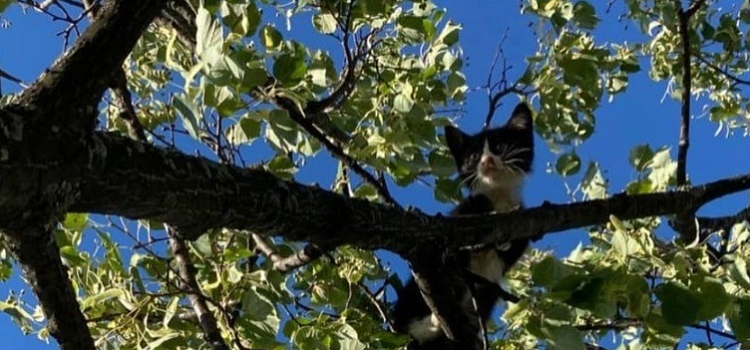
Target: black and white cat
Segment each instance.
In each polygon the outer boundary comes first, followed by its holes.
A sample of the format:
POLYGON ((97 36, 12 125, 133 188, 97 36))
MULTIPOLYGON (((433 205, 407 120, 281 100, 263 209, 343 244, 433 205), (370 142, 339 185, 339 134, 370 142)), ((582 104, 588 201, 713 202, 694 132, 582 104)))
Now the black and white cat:
MULTIPOLYGON (((475 135, 469 135, 452 126, 445 127, 445 135, 449 149, 455 160, 462 183, 469 188, 469 195, 451 212, 451 216, 511 211, 522 206, 521 192, 524 180, 530 171, 534 155, 533 144, 533 120, 531 111, 525 103, 519 103, 505 126, 485 130, 475 135)), ((467 271, 467 283, 472 283, 472 290, 459 291, 461 307, 468 313, 469 319, 486 321, 498 300, 503 294, 499 284, 503 276, 522 256, 529 243, 528 239, 511 241, 502 245, 460 254, 456 260, 460 267, 467 271), (476 308, 471 300, 476 300, 476 308)), ((414 340, 410 349, 441 350, 454 348, 442 332, 435 317, 424 302, 416 283, 412 278, 398 294, 398 300, 394 309, 394 325, 398 331, 409 334, 414 340)))

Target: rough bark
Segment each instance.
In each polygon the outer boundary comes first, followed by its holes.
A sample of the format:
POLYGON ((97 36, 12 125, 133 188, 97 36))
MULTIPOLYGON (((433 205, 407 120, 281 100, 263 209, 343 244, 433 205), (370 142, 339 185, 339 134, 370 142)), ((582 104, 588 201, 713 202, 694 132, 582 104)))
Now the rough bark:
POLYGON ((47 328, 52 336, 56 339, 63 350, 77 350, 96 349, 95 345, 84 316, 80 309, 72 284, 68 277, 67 269, 63 264, 60 257, 59 248, 54 238, 53 233, 57 221, 46 223, 47 218, 31 217, 24 221, 29 224, 24 227, 18 227, 19 231, 4 231, 4 239, 22 267, 25 276, 39 300, 47 321, 47 328))
POLYGON ((175 260, 176 267, 179 277, 179 286, 186 291, 187 297, 194 312, 197 317, 199 325, 203 331, 205 340, 213 350, 228 350, 229 348, 223 339, 214 314, 210 310, 201 290, 198 282, 196 278, 197 270, 191 260, 188 248, 184 240, 180 238, 175 230, 167 225, 164 225, 169 237, 169 245, 175 260))
POLYGON ((91 138, 98 113, 97 106, 114 73, 121 65, 144 30, 158 12, 166 0, 138 0, 120 1, 110 0, 105 3, 94 22, 85 31, 70 50, 59 59, 35 82, 7 106, 0 110, 0 228, 10 248, 22 266, 28 281, 38 298, 48 322, 47 327, 62 349, 95 349, 94 343, 78 304, 65 268, 62 264, 52 233, 58 221, 78 194, 77 181, 101 168, 101 164, 92 163, 95 154, 107 150, 91 138))
POLYGON ((120 67, 145 29, 159 12, 167 0, 113 1, 105 1, 96 18, 78 39, 73 47, 59 59, 27 89, 26 88, 14 103, 6 109, 15 111, 30 119, 24 121, 27 125, 42 121, 48 127, 54 126, 61 129, 93 129, 98 112, 97 105, 117 68, 120 67))
POLYGON ((224 227, 249 230, 265 236, 278 235, 293 240, 310 242, 329 247, 351 244, 366 249, 387 249, 408 257, 413 256, 420 245, 413 242, 432 244, 441 249, 527 237, 608 222, 611 214, 621 219, 666 215, 697 208, 721 196, 750 188, 750 175, 740 176, 672 192, 629 196, 617 195, 607 199, 568 204, 546 204, 521 211, 487 216, 455 218, 428 215, 342 196, 320 188, 277 179, 265 171, 240 168, 136 142, 116 135, 99 133, 93 137, 107 149, 95 163, 105 164, 102 172, 82 179, 80 198, 70 209, 74 211, 119 215, 131 218, 154 218, 178 226, 185 238, 194 239, 210 228, 224 227))
MULTIPOLYGON (((112 134, 93 132, 99 99, 138 38, 166 0, 110 1, 105 2, 96 19, 73 47, 12 104, 0 110, 0 229, 24 269, 49 321, 48 327, 63 349, 93 349, 92 341, 51 234, 57 219, 69 210, 163 220, 177 227, 184 238, 195 239, 208 229, 224 227, 250 230, 264 236, 279 235, 291 240, 305 241, 329 248, 349 244, 367 249, 388 249, 416 262, 417 275, 424 277, 423 289, 430 291, 433 301, 450 301, 435 288, 448 274, 426 268, 432 260, 424 261, 425 246, 437 251, 537 235, 607 222, 611 215, 624 219, 690 212, 721 196, 750 188, 750 174, 672 192, 632 196, 616 195, 609 199, 562 205, 547 204, 522 211, 496 215, 459 218, 425 215, 421 213, 344 197, 322 189, 280 180, 265 172, 218 164, 208 160, 162 149, 112 134)), ((176 2, 159 19, 178 29, 182 43, 192 44, 192 13, 184 2, 176 2)), ((449 317, 448 324, 457 324, 449 303, 438 303, 439 314, 449 317)), ((466 338, 472 330, 452 329, 459 337, 466 338)))

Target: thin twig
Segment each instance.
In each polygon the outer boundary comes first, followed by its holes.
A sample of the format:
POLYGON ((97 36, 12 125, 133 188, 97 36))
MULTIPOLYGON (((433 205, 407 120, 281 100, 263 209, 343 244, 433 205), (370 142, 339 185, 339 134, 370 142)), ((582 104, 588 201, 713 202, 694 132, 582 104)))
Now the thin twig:
POLYGON ((486 326, 483 318, 480 314, 479 307, 476 298, 476 290, 473 283, 470 282, 466 284, 470 287, 469 288, 471 295, 472 306, 477 315, 477 319, 482 337, 482 349, 485 350, 489 349, 489 341, 486 326))
POLYGON ((725 332, 712 328, 708 325, 693 324, 687 326, 691 328, 703 330, 709 333, 733 340, 737 340, 736 336, 733 334, 725 332))
POLYGON ((275 248, 271 247, 260 235, 253 233, 251 236, 255 243, 257 249, 261 251, 273 264, 274 270, 284 273, 305 265, 313 261, 322 255, 322 250, 313 244, 308 244, 302 249, 287 257, 282 257, 277 253, 275 248))
POLYGON ((734 85, 750 85, 750 80, 742 79, 731 73, 726 69, 722 68, 711 62, 709 60, 697 53, 691 54, 702 63, 711 69, 718 73, 719 73, 728 79, 734 82, 734 85))
POLYGON ((388 317, 387 308, 377 299, 376 295, 367 288, 362 282, 358 282, 357 284, 359 288, 363 291, 373 305, 377 310, 381 317, 383 321, 391 332, 395 332, 394 324, 390 317, 388 317))
POLYGON ((274 98, 277 104, 288 112, 291 119, 301 126, 312 136, 322 143, 336 158, 342 161, 353 171, 374 187, 385 203, 400 208, 400 206, 391 195, 385 187, 370 173, 366 170, 355 160, 350 156, 344 152, 342 148, 334 144, 307 118, 299 111, 294 103, 289 100, 281 98, 274 98))
POLYGON ((15 83, 24 88, 25 88, 29 87, 25 84, 24 84, 22 80, 12 75, 4 70, 0 69, 0 77, 15 83))
POLYGON ((491 121, 495 114, 497 109, 500 105, 500 100, 507 95, 513 93, 525 95, 533 91, 533 90, 528 91, 518 86, 522 85, 517 81, 509 86, 507 74, 513 67, 508 65, 506 55, 505 57, 503 46, 507 36, 508 29, 506 28, 498 46, 492 62, 490 66, 487 81, 484 87, 487 93, 488 105, 488 112, 483 127, 489 128, 491 121), (501 76, 498 82, 492 83, 495 68, 499 60, 502 60, 501 76))

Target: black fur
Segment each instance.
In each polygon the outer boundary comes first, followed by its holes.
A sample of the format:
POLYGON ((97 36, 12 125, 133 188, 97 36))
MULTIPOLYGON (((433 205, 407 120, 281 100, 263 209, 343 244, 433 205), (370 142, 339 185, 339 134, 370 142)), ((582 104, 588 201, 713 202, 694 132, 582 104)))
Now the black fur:
MULTIPOLYGON (((487 129, 475 135, 469 135, 452 126, 445 127, 445 137, 451 153, 453 155, 462 182, 470 189, 470 195, 451 211, 450 216, 485 214, 498 211, 508 211, 522 206, 520 201, 520 187, 525 177, 531 170, 534 152, 533 152, 533 120, 530 108, 524 103, 517 105, 509 121, 503 127, 487 129), (486 170, 494 164, 494 170, 486 170), (480 166, 484 158, 485 163, 480 166)), ((464 272, 465 285, 469 286, 469 290, 459 290, 460 286, 444 286, 457 289, 449 292, 457 296, 457 302, 466 303, 471 297, 478 303, 475 313, 473 305, 462 305, 470 313, 469 317, 480 318, 486 322, 499 298, 511 300, 513 297, 494 282, 472 271, 472 260, 477 259, 473 265, 476 267, 480 261, 485 261, 488 255, 495 254, 505 267, 499 272, 498 280, 509 268, 511 268, 522 256, 530 240, 515 240, 500 247, 490 247, 478 251, 462 251, 452 258, 446 260, 446 263, 458 264, 464 272), (466 296, 468 292, 472 296, 466 299, 459 296, 466 296), (485 260, 478 259, 481 254, 485 260)), ((394 326, 399 332, 409 333, 409 327, 418 324, 432 314, 424 302, 416 282, 412 279, 398 292, 398 300, 394 309, 394 326)), ((435 335, 430 339, 423 339, 421 343, 415 340, 410 345, 410 349, 451 350, 466 349, 450 341, 441 333, 429 333, 435 335)))

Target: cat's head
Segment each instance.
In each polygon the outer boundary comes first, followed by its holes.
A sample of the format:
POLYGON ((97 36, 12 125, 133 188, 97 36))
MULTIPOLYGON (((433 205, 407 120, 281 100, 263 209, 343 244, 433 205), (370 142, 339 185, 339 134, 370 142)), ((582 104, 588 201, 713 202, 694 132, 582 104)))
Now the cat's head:
POLYGON ((455 160, 462 182, 471 189, 472 193, 482 192, 496 188, 521 185, 526 175, 530 172, 534 155, 533 142, 533 123, 532 112, 526 103, 518 103, 507 123, 500 127, 485 130, 475 135, 469 135, 454 127, 450 126, 445 126, 445 135, 449 149, 455 160))

